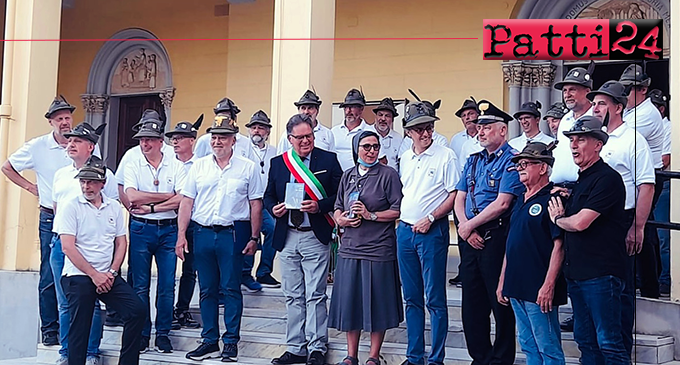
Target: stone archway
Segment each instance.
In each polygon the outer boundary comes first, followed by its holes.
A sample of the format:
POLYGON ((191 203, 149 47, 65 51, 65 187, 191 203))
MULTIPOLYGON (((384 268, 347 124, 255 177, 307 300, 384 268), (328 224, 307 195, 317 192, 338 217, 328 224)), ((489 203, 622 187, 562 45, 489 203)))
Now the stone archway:
POLYGON ((112 166, 116 162, 109 157, 116 155, 116 140, 118 136, 118 105, 120 97, 148 95, 158 95, 161 99, 167 120, 170 120, 172 102, 175 94, 170 59, 165 48, 155 35, 145 29, 131 28, 117 32, 101 47, 92 64, 89 74, 86 93, 81 95, 81 99, 86 115, 85 120, 95 126, 104 123, 108 123, 100 143, 102 151, 108 165, 112 166))
MULTIPOLYGON (((563 19, 586 18, 632 18, 636 17, 657 18, 663 19, 664 25, 664 57, 669 55, 668 43, 670 31, 670 0, 524 0, 517 3, 513 12, 513 17, 519 19, 563 19)), ((504 80, 509 88, 508 108, 511 114, 518 110, 523 102, 538 100, 542 102, 544 113, 552 103, 562 100, 560 92, 551 88, 555 80, 563 79, 564 61, 512 61, 503 63, 504 80)), ((514 120, 510 127, 510 136, 519 135, 519 127, 514 120)), ((544 132, 549 131, 543 121, 541 127, 544 132)))

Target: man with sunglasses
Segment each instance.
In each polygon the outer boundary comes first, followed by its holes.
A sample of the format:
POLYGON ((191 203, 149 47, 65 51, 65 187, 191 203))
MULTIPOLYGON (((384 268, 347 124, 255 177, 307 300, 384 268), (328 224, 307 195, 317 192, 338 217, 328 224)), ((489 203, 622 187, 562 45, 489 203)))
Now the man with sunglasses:
POLYGON ((403 127, 414 144, 401 156, 400 169, 403 197, 401 205, 400 223, 397 228, 397 257, 402 283, 403 296, 406 303, 405 319, 406 317, 408 344, 405 365, 429 363, 443 365, 448 327, 448 315, 446 297, 446 269, 449 241, 449 229, 448 216, 453 206, 456 184, 460 177, 455 153, 446 146, 439 145, 433 141, 434 122, 440 119, 434 113, 440 102, 420 101, 406 105, 403 127), (429 311, 431 322, 432 348, 429 358, 425 358, 425 306, 429 311))
POLYGON ((514 200, 524 192, 524 187, 519 180, 517 171, 509 170, 512 157, 517 153, 506 141, 509 121, 514 118, 485 100, 481 100, 478 105, 480 112, 478 119, 479 132, 478 136, 480 144, 485 150, 472 154, 468 159, 463 170, 462 177, 456 187, 458 191, 455 201, 454 210, 459 222, 458 229, 461 263, 460 268, 463 287, 462 316, 463 325, 468 351, 475 364, 513 364, 515 356, 515 321, 512 309, 499 303, 495 295, 505 253, 505 246, 508 235, 510 212, 514 200), (490 321, 491 311, 495 319, 495 340, 492 346, 490 340, 491 328, 490 321))

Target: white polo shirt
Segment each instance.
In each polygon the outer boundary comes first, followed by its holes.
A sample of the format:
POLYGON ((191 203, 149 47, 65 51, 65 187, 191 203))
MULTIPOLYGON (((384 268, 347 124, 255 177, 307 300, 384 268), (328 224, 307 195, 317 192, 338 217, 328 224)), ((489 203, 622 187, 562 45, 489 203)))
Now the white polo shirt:
POLYGON ((609 134, 608 142, 603 146, 600 155, 605 162, 614 169, 622 176, 626 191, 625 209, 631 209, 636 207, 637 187, 646 183, 655 184, 655 174, 652 162, 651 151, 644 137, 633 129, 629 127, 624 123, 609 134))
POLYGON ((455 153, 447 147, 433 143, 428 149, 419 155, 415 154, 412 149, 407 150, 401 157, 400 166, 400 175, 403 186, 402 190, 403 194, 401 209, 400 220, 412 225, 422 218, 430 214, 444 202, 450 192, 454 191, 461 174, 459 170, 455 153))
MULTIPOLYGON (((17 172, 21 172, 25 170, 32 170, 36 173, 39 198, 39 204, 46 208, 53 208, 52 193, 52 185, 56 171, 63 167, 70 165, 74 162, 68 155, 64 147, 57 143, 52 132, 47 134, 34 138, 24 143, 22 147, 9 156, 8 160, 12 166, 17 172)), ((101 156, 98 145, 96 145, 93 154, 99 157, 101 156)))
MULTIPOLYGON (((131 148, 125 152, 118 165, 115 175, 116 181, 118 185, 124 185, 124 179, 125 169, 128 162, 140 159, 145 160, 144 156, 139 145, 138 145, 131 148)), ((175 154, 173 147, 165 143, 163 143, 161 148, 161 152, 170 156, 174 156, 175 154)))
MULTIPOLYGON (((54 176, 52 194, 52 199, 57 208, 56 215, 59 215, 60 210, 60 206, 82 194, 82 192, 79 180, 75 176, 77 175, 78 171, 72 163, 71 165, 58 169, 54 176)), ((112 172, 107 167, 106 172, 106 181, 102 193, 109 198, 116 200, 118 199, 118 187, 112 172)))
MULTIPOLYGON (((236 141, 233 147, 233 154, 241 156, 247 159, 251 159, 251 149, 250 147, 251 143, 249 138, 244 136, 239 133, 235 133, 236 141)), ((194 154, 197 158, 201 158, 212 154, 212 150, 210 144, 212 133, 207 133, 198 138, 195 144, 194 149, 194 154)))
MULTIPOLYGON (((317 121, 317 126, 313 130, 315 138, 315 147, 331 152, 335 152, 335 138, 333 134, 330 129, 318 122, 317 121)), ((276 150, 278 156, 291 148, 293 148, 289 141, 287 137, 287 133, 284 131, 281 136, 276 150)))
MULTIPOLYGON (((176 159, 175 154, 168 154, 164 153, 158 168, 154 168, 145 158, 135 160, 128 163, 125 169, 124 182, 124 189, 133 188, 141 192, 164 193, 180 192, 185 183, 186 177, 186 173, 182 162, 176 159), (154 185, 154 180, 158 180, 158 185, 154 185)), ((173 219, 178 216, 174 210, 159 212, 140 215, 134 213, 133 215, 141 218, 157 220, 168 219, 173 219)))
MULTIPOLYGON (((114 255, 115 238, 127 235, 127 228, 124 221, 122 207, 118 202, 103 195, 100 207, 96 207, 81 195, 68 201, 64 204, 59 206, 59 215, 54 222, 55 232, 60 235, 64 234, 75 236, 75 245, 77 250, 90 265, 99 272, 106 272, 110 271, 114 255)), ((74 265, 69 258, 65 257, 62 275, 66 276, 87 275, 74 265)))
POLYGON ((269 172, 271 165, 271 159, 277 155, 277 149, 273 146, 265 142, 265 147, 261 149, 257 145, 251 143, 252 152, 253 160, 252 160, 255 164, 255 169, 259 178, 260 178, 263 189, 266 187, 268 179, 269 172))
MULTIPOLYGON (((453 150, 457 157, 461 160, 463 146, 467 141, 472 140, 476 140, 476 136, 470 136, 465 129, 464 130, 454 135, 451 140, 449 147, 453 150)), ((460 165, 460 160, 459 163, 460 165)), ((463 164, 464 166, 464 161, 463 164)))
POLYGON ((362 118, 360 125, 351 131, 347 128, 344 122, 340 125, 335 126, 330 130, 333 134, 335 142, 335 151, 337 155, 338 162, 339 162, 343 171, 355 166, 352 151, 352 140, 355 135, 359 134, 363 131, 367 130, 375 132, 375 128, 371 125, 368 125, 362 118))
MULTIPOLYGON (((555 160, 550 178, 551 182, 556 183, 573 182, 577 181, 579 168, 574 162, 570 146, 569 138, 562 133, 570 130, 576 121, 573 110, 570 110, 561 120, 558 128, 557 137, 558 144, 553 151, 553 156, 555 160)), ((593 115, 593 108, 591 107, 580 117, 593 115)))
POLYGON ((539 131, 537 135, 532 138, 528 138, 524 132, 519 136, 512 139, 508 142, 510 146, 516 150, 521 152, 525 147, 527 143, 534 142, 539 142, 543 143, 547 145, 551 143, 556 139, 543 133, 539 131))
POLYGON ((665 136, 665 130, 661 115, 657 108, 656 108, 648 97, 645 100, 634 108, 625 110, 623 114, 623 120, 629 127, 633 128, 638 132, 646 139, 652 154, 654 168, 662 168, 663 164, 661 158, 665 136))
POLYGON ((189 175, 188 174, 195 161, 199 158, 194 154, 190 159, 184 162, 182 161, 175 155, 177 159, 182 165, 184 169, 185 174, 189 175))
POLYGON ((399 152, 403 139, 403 137, 396 131, 391 129, 389 133, 384 137, 379 134, 381 147, 380 153, 380 157, 385 156, 388 162, 388 166, 392 167, 396 170, 398 170, 399 152))
POLYGON ((663 120, 665 129, 663 149, 662 150, 662 155, 670 155, 671 153, 672 146, 671 139, 672 127, 670 121, 666 116, 663 120))
MULTIPOLYGON (((412 150, 413 142, 411 138, 407 136, 405 136, 402 141, 399 152, 399 156, 401 156, 408 150, 412 150)), ((432 139, 435 144, 449 148, 448 147, 448 141, 446 137, 440 134, 435 131, 433 131, 432 139)))
POLYGON ((259 166, 247 159, 236 155, 232 156, 227 166, 223 170, 218 166, 212 154, 197 160, 187 178, 181 194, 195 200, 191 219, 197 223, 204 226, 220 225, 225 226, 231 225, 236 221, 245 221, 250 220, 250 200, 262 199, 264 188, 260 175, 259 166))
POLYGON ((475 138, 468 139, 463 145, 461 149, 461 154, 457 155, 458 161, 458 170, 462 173, 465 165, 469 157, 470 156, 475 153, 481 152, 484 148, 481 146, 477 137, 473 137, 475 138))

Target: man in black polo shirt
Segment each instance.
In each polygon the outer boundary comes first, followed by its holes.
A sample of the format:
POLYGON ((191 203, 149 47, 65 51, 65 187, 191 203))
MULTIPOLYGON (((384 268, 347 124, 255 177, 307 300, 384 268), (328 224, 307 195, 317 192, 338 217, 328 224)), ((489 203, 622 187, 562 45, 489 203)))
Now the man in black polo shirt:
POLYGON ((560 328, 558 306, 567 303, 566 283, 561 273, 563 257, 562 232, 550 219, 548 208, 553 186, 549 179, 554 161, 551 150, 554 144, 549 147, 540 142, 529 142, 521 153, 511 159, 519 174, 519 178, 526 188, 525 194, 517 199, 511 216, 504 260, 497 291, 498 302, 506 306, 511 304, 515 315, 518 331, 518 337, 522 350, 526 355, 526 364, 564 364, 565 359, 561 344, 560 328))
POLYGON ((564 270, 574 314, 574 337, 582 354, 581 364, 630 364, 630 355, 625 349, 621 328, 621 297, 624 286, 626 254, 625 238, 627 230, 624 207, 626 194, 622 176, 600 159, 600 151, 608 139, 607 133, 602 130, 602 123, 597 117, 585 116, 576 121, 570 130, 563 133, 569 138, 574 163, 579 167, 579 177, 566 205, 566 211, 559 199, 552 198, 549 205, 550 218, 557 226, 565 231, 564 243, 565 251, 564 270))

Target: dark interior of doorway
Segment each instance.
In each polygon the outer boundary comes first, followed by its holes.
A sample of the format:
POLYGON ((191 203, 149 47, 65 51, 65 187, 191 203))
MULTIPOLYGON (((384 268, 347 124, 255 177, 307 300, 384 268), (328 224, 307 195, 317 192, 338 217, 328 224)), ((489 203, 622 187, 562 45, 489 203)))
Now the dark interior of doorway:
POLYGON ((119 108, 119 117, 116 156, 116 167, 125 152, 129 149, 139 144, 133 137, 135 133, 131 129, 140 119, 144 110, 148 109, 152 109, 157 111, 164 122, 166 117, 162 103, 158 94, 151 95, 124 97, 120 97, 119 108))

